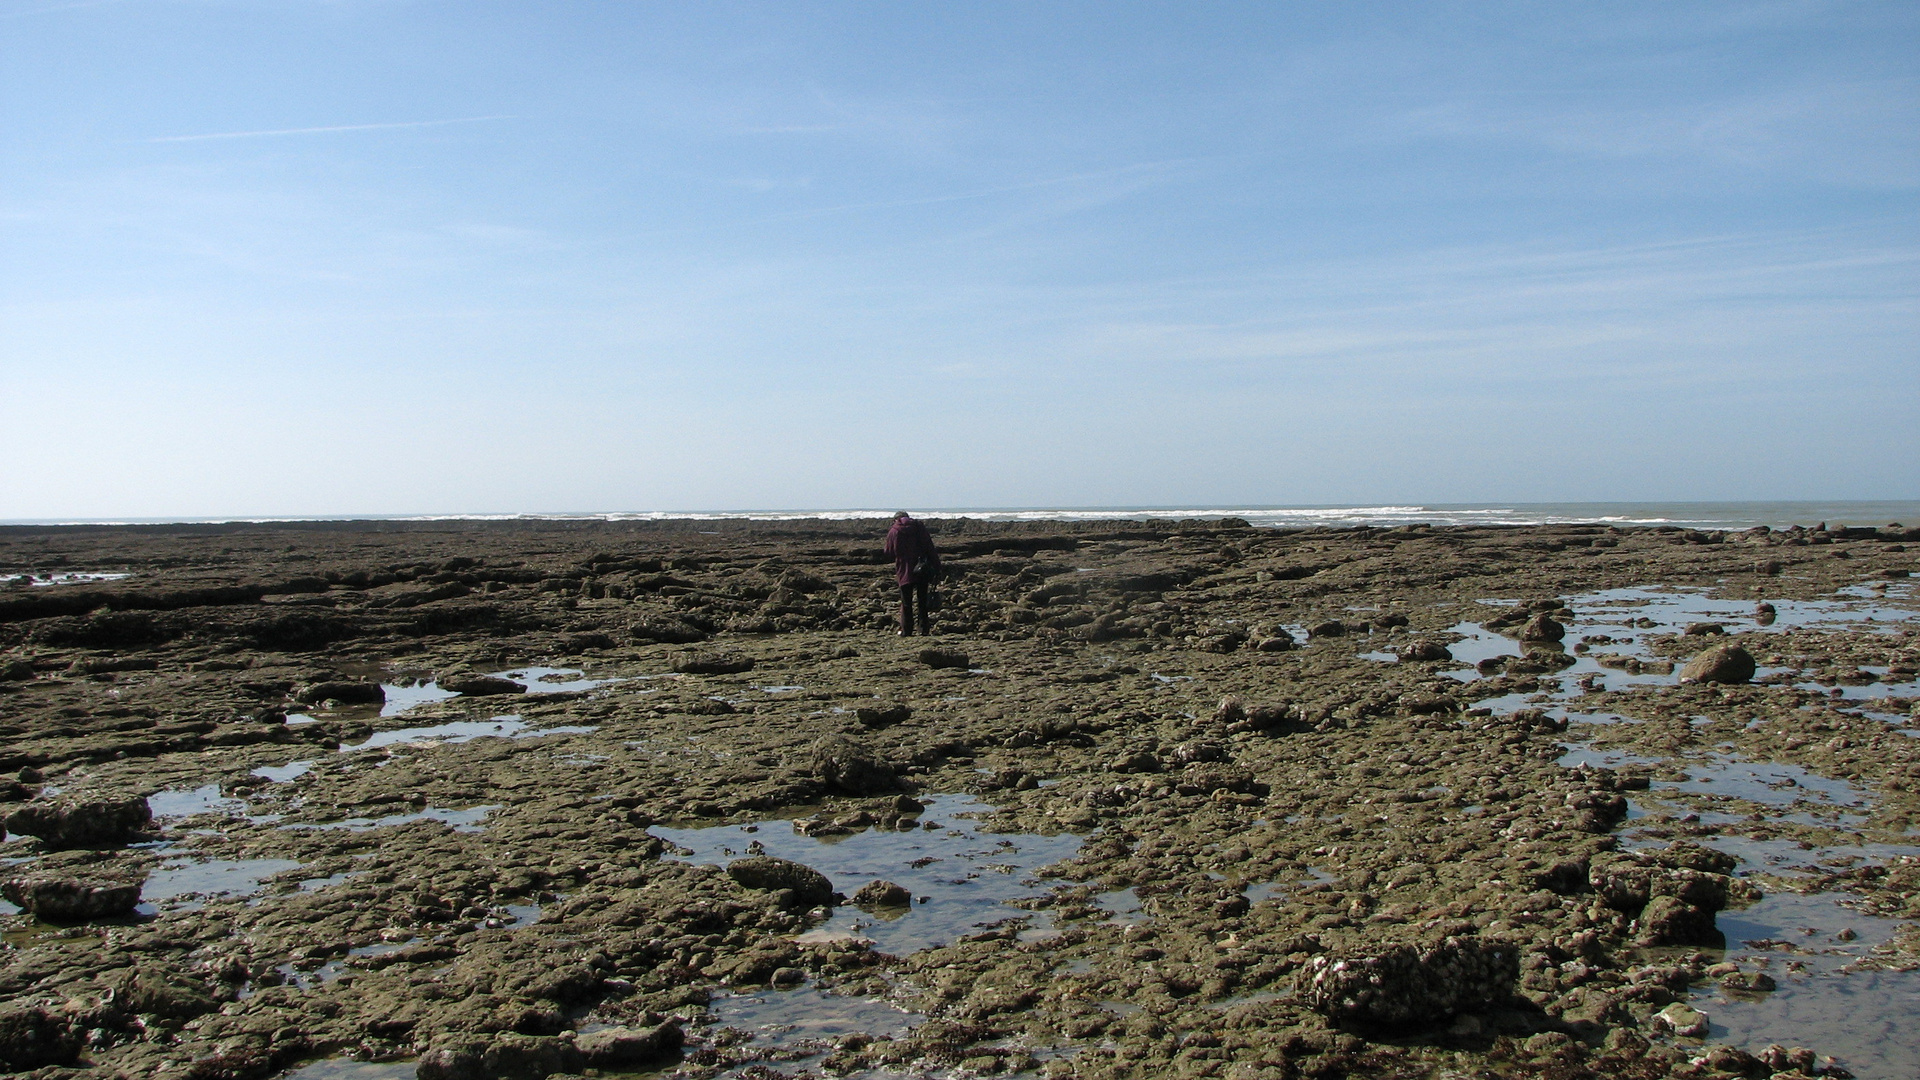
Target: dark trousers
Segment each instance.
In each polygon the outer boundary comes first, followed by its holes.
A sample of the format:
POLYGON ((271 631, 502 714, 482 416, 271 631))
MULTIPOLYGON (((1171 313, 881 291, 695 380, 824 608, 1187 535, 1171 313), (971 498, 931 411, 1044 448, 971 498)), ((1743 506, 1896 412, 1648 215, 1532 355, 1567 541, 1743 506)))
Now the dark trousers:
POLYGON ((915 611, 917 606, 919 631, 922 636, 930 634, 930 617, 927 607, 927 583, 922 582, 900 586, 900 609, 899 630, 900 634, 910 636, 914 631, 915 611))

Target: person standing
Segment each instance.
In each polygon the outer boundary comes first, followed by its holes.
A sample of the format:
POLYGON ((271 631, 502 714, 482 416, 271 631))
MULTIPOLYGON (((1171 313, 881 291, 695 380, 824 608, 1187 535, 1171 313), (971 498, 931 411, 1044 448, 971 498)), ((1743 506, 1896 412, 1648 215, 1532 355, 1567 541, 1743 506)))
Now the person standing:
POLYGON ((930 613, 927 606, 929 586, 937 581, 940 573, 939 555, 930 534, 922 522, 902 511, 895 514, 883 550, 895 560, 896 580, 900 590, 900 613, 898 634, 911 637, 915 623, 915 612, 917 607, 919 632, 924 636, 930 634, 930 613))

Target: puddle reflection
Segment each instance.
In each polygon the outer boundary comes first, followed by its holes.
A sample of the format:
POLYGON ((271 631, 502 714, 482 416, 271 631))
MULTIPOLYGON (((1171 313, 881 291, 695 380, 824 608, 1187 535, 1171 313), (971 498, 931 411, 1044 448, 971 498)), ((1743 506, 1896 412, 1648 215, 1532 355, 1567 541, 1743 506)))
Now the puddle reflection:
POLYGON ((1076 855, 1083 839, 1073 835, 1002 834, 982 831, 959 815, 989 812, 994 808, 967 795, 942 795, 926 798, 922 821, 941 823, 942 828, 887 831, 872 828, 849 835, 810 837, 795 833, 791 822, 779 818, 745 825, 681 828, 655 827, 650 831, 691 854, 690 861, 722 865, 751 854, 764 854, 804 863, 826 875, 840 892, 850 896, 873 879, 889 880, 909 890, 917 902, 888 919, 848 905, 836 908, 820 930, 868 939, 880 950, 900 955, 943 944, 1007 919, 1032 918, 1033 928, 1044 929, 1051 923, 1044 913, 1029 912, 1009 903, 1046 892, 1031 872, 1076 855))

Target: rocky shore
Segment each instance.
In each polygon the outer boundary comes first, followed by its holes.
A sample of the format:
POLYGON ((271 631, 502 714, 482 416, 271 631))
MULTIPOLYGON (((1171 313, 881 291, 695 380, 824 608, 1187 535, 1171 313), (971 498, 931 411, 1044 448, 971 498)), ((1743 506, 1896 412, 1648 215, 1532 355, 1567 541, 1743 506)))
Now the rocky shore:
POLYGON ((1873 1039, 1804 1044, 1736 1035, 1731 1021, 1845 977, 1908 978, 1920 962, 1920 705, 1920 528, 1703 532, 1582 526, 1270 530, 1229 519, 1180 524, 931 522, 950 569, 934 638, 895 637, 891 577, 874 529, 859 522, 467 522, 0 529, 0 888, 8 902, 0 967, 0 1068, 37 1077, 255 1080, 337 1059, 380 1063, 423 1080, 560 1076, 1532 1077, 1875 1076, 1914 1058, 1911 1014, 1873 1039), (799 1015, 862 1004, 895 1018, 825 1035, 771 1035, 728 1021, 761 1000, 799 1015), (1723 928, 1788 900, 1847 924, 1743 939, 1723 928))

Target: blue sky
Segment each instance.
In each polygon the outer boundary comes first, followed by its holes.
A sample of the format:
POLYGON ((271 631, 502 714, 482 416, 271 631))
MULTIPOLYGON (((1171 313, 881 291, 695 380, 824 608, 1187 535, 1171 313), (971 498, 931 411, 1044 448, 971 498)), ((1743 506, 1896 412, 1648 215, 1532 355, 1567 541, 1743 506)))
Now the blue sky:
POLYGON ((1568 4, 686 3, 430 3, 401 0, 0 0, 0 519, 781 508, 1920 497, 1920 7, 1910 3, 1568 4))

